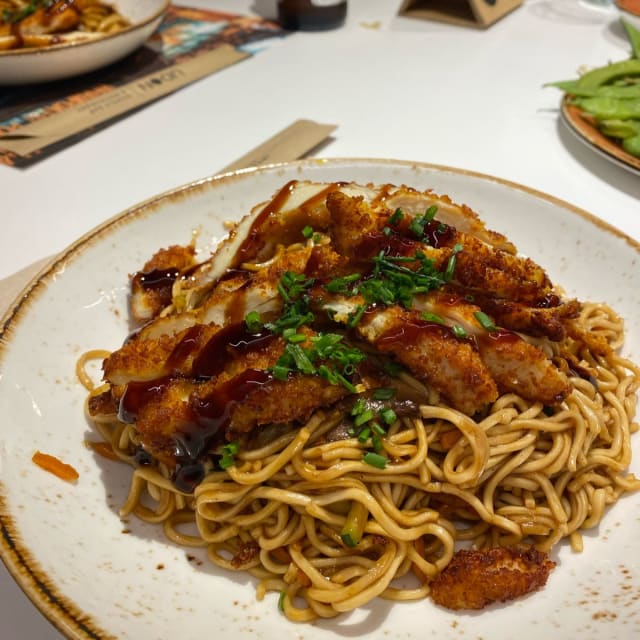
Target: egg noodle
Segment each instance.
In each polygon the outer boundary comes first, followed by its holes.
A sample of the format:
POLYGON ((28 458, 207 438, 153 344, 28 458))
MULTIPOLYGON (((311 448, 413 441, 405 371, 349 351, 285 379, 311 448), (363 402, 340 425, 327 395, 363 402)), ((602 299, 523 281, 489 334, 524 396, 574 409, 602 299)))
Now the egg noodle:
POLYGON ((7 49, 38 47, 97 37, 118 31, 130 26, 130 22, 113 7, 109 4, 98 0, 67 0, 63 2, 52 0, 0 0, 0 50, 7 49), (63 11, 68 13, 56 23, 56 16, 62 16, 63 11), (33 27, 27 23, 33 23, 33 27))
MULTIPOLYGON (((451 560, 458 543, 483 548, 529 543, 546 552, 566 537, 575 551, 583 550, 582 531, 598 526, 606 511, 622 494, 640 489, 640 480, 625 471, 631 460, 630 435, 639 428, 633 421, 640 382, 640 367, 617 354, 623 342, 623 321, 605 304, 585 303, 578 321, 583 330, 604 336, 613 349, 608 357, 596 355, 566 338, 562 344, 540 339, 538 344, 551 358, 560 349, 574 353, 594 374, 594 379, 572 376, 573 390, 554 413, 511 393, 501 395, 479 422, 442 403, 435 392, 404 372, 396 381, 397 387, 410 387, 425 397, 416 417, 396 419, 382 442, 390 463, 380 470, 362 461, 363 445, 356 437, 329 442, 322 437, 346 417, 340 411, 317 411, 302 428, 286 430, 262 448, 237 451, 233 467, 210 471, 191 495, 178 492, 162 464, 137 465, 132 457, 138 444, 134 426, 98 416, 90 419, 118 458, 134 466, 129 493, 120 513, 123 518, 132 514, 147 522, 162 524, 167 539, 185 547, 204 547, 211 562, 226 570, 247 571, 257 579, 258 598, 271 591, 280 592, 279 606, 289 620, 302 621, 331 617, 362 606, 377 596, 390 600, 417 600, 429 596, 430 584, 451 560), (349 522, 364 523, 358 546, 346 546, 341 533, 349 522)), ((88 362, 106 357, 109 352, 91 351, 78 361, 78 377, 93 396, 109 387, 94 385, 87 371, 88 362)))

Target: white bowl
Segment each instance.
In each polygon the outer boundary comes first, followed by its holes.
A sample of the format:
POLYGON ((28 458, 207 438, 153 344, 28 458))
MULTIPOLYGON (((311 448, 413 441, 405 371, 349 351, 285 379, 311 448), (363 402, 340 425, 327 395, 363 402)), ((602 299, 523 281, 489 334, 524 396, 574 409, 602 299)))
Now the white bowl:
POLYGON ((640 0, 616 0, 616 5, 620 13, 620 17, 636 29, 640 31, 640 0))
POLYGON ((44 82, 62 79, 89 72, 108 65, 124 57, 139 47, 157 28, 170 4, 170 0, 118 0, 111 3, 120 13, 130 21, 131 26, 124 29, 93 40, 59 44, 37 48, 0 51, 0 85, 14 85, 44 82))

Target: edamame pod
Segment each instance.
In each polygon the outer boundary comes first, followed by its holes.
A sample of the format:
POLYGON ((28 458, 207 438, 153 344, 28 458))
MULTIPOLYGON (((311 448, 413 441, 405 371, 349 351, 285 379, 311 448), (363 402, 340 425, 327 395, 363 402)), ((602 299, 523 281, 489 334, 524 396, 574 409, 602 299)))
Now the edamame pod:
POLYGON ((621 22, 626 32, 628 38, 632 47, 632 58, 640 59, 640 32, 636 29, 627 21, 621 18, 621 22))
POLYGON ((577 82, 578 87, 586 90, 591 89, 595 89, 620 77, 640 75, 640 59, 631 59, 614 63, 591 70, 580 77, 577 82))
POLYGON ((578 97, 607 97, 625 99, 640 98, 640 82, 628 85, 607 85, 601 86, 595 89, 586 89, 580 86, 577 80, 569 81, 561 81, 550 83, 544 86, 553 86, 560 89, 566 93, 578 97))
POLYGON ((603 134, 614 138, 623 139, 640 135, 640 120, 605 120, 600 123, 600 129, 603 134))
POLYGON ((629 119, 640 119, 640 99, 620 99, 605 97, 593 97, 589 98, 580 98, 575 100, 576 105, 593 116, 598 120, 605 120, 618 119, 622 120, 629 119))
POLYGON ((627 138, 622 141, 622 145, 625 151, 629 152, 628 153, 637 157, 640 157, 640 134, 633 137, 627 138))

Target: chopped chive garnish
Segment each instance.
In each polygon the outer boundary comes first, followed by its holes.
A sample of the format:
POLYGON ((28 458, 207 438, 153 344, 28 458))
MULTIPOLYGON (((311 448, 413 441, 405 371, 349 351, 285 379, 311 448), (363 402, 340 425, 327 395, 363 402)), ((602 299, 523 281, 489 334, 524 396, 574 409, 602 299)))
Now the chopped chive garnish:
POLYGON ((288 353, 292 358, 298 370, 302 373, 310 375, 316 373, 316 370, 307 353, 298 345, 289 343, 285 348, 285 353, 288 353))
POLYGON ((414 217, 409 225, 409 229, 416 237, 421 238, 424 234, 424 228, 426 221, 419 216, 414 217))
POLYGON ((388 462, 388 458, 384 456, 377 453, 371 452, 366 452, 363 457, 363 462, 369 465, 379 469, 384 469, 388 462))
POLYGON ((357 326, 361 319, 366 309, 366 305, 359 305, 353 313, 349 314, 347 324, 348 327, 353 328, 357 326))
POLYGON ((371 433, 371 429, 369 427, 365 427, 359 432, 358 437, 358 441, 362 443, 365 443, 368 439, 371 433))
POLYGON ((482 328, 488 331, 495 331, 496 327, 494 323, 490 317, 485 313, 481 311, 478 311, 473 314, 478 321, 482 328))
POLYGON ((376 389, 373 393, 373 398, 376 400, 388 400, 394 397, 396 393, 396 389, 391 387, 382 387, 376 389))
POLYGON ((291 370, 290 368, 276 363, 271 370, 272 375, 277 379, 282 381, 286 381, 291 370))
POLYGON ((366 408, 365 402, 363 398, 358 398, 354 404, 350 412, 351 416, 356 416, 364 412, 366 408))
POLYGON ((380 411, 380 415, 383 421, 388 425, 392 425, 397 419, 397 415, 393 409, 389 408, 386 408, 380 411))
POLYGON ((303 237, 307 239, 311 237, 314 232, 313 228, 311 226, 307 225, 302 229, 302 233, 303 237))
POLYGON ((393 225, 397 225, 403 218, 404 214, 400 208, 397 208, 394 212, 389 218, 389 224, 393 225))
POLYGON ((383 447, 382 442, 380 437, 377 433, 373 432, 375 433, 371 436, 372 445, 376 453, 380 453, 383 449, 383 447))
POLYGON ((428 222, 432 221, 436 214, 438 209, 436 205, 431 205, 426 211, 423 217, 428 222))
POLYGON ((371 409, 367 409, 356 416, 354 422, 357 427, 362 425, 368 422, 374 418, 374 414, 371 409))
POLYGON ((318 244, 320 241, 322 236, 321 235, 319 232, 315 232, 313 235, 312 239, 314 243, 314 244, 318 244))
POLYGON ((444 319, 440 316, 434 313, 428 312, 424 312, 421 314, 421 318, 426 321, 444 325, 446 324, 444 319))
POLYGON ((377 422, 372 422, 371 424, 371 428, 373 432, 379 436, 385 436, 386 432, 382 426, 377 422))
POLYGON ((282 590, 279 594, 278 603, 278 609, 282 612, 284 612, 284 603, 286 595, 286 591, 282 590))
POLYGON ((224 470, 234 465, 235 465, 235 454, 237 454, 239 450, 239 444, 236 442, 232 442, 223 446, 221 450, 222 454, 219 463, 220 468, 224 470))
POLYGON ((451 256, 449 258, 447 266, 444 274, 444 278, 447 283, 453 278, 457 257, 457 253, 459 253, 463 248, 461 244, 458 243, 454 245, 451 256))
POLYGON ((356 273, 333 279, 326 285, 326 289, 331 293, 336 293, 346 295, 350 295, 349 285, 357 281, 361 278, 360 274, 356 273))
POLYGON ((451 328, 454 334, 457 338, 464 338, 468 337, 468 335, 466 331, 462 326, 458 325, 453 325, 451 328))
POLYGON ((257 333, 263 328, 263 324, 261 320, 260 315, 257 311, 251 311, 246 315, 245 319, 245 323, 249 331, 253 333, 257 333))
POLYGON ((352 504, 340 534, 340 536, 345 546, 352 548, 357 546, 363 536, 368 517, 368 509, 361 503, 354 501, 352 504))

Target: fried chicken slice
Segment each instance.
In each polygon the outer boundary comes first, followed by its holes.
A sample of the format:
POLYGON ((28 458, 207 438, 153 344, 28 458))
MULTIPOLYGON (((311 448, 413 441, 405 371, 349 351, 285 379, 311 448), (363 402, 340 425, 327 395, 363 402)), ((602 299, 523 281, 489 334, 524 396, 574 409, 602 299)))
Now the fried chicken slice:
POLYGON ((146 451, 172 469, 186 460, 196 461, 218 444, 240 438, 260 426, 275 423, 305 422, 316 409, 332 405, 349 393, 343 386, 334 385, 317 376, 292 375, 285 381, 275 379, 266 370, 276 362, 283 350, 282 339, 274 339, 270 346, 260 351, 242 354, 216 378, 202 382, 189 378, 165 378, 145 383, 130 382, 125 389, 120 402, 120 417, 129 423, 134 421, 139 438, 146 451))
POLYGON ((540 401, 547 405, 557 405, 569 394, 572 388, 570 381, 538 347, 529 343, 518 334, 495 326, 482 327, 478 319, 478 315, 481 309, 457 295, 439 291, 415 297, 415 306, 422 311, 426 311, 446 321, 451 325, 462 327, 466 335, 473 338, 483 363, 487 368, 501 393, 513 392, 533 401, 540 401))
POLYGON ((335 250, 358 263, 369 260, 383 251, 385 255, 410 256, 422 253, 440 270, 447 264, 453 252, 456 251, 456 262, 452 281, 467 289, 487 291, 498 297, 529 302, 543 299, 551 292, 551 284, 544 270, 529 258, 524 258, 495 248, 472 235, 464 233, 439 221, 437 211, 434 219, 416 228, 412 225, 412 217, 404 214, 398 221, 390 223, 394 212, 386 209, 380 210, 362 197, 351 197, 338 190, 327 194, 327 207, 331 215, 330 231, 335 250), (416 231, 425 233, 421 238, 416 235, 416 231))
POLYGON ((393 187, 390 195, 383 199, 385 205, 391 212, 399 208, 412 217, 424 214, 432 205, 437 207, 437 219, 444 224, 455 228, 460 232, 474 237, 493 248, 515 255, 517 249, 503 234, 487 229, 485 225, 476 212, 466 205, 457 205, 446 195, 437 195, 431 190, 421 192, 409 187, 403 186, 399 187, 393 187))
MULTIPOLYGON (((407 366, 417 378, 426 382, 440 393, 457 409, 468 415, 481 411, 498 398, 498 391, 489 371, 470 342, 458 339, 452 329, 445 325, 423 319, 420 313, 393 305, 364 315, 354 331, 381 352, 394 355, 398 361, 407 366)), ((361 296, 335 296, 323 296, 321 307, 330 312, 334 321, 348 324, 351 317, 365 302, 361 296)))
POLYGON ((438 604, 452 610, 468 609, 479 610, 495 602, 503 602, 517 598, 542 588, 546 583, 549 575, 555 566, 555 562, 551 561, 546 554, 533 547, 522 549, 507 547, 496 547, 484 550, 461 550, 455 553, 451 562, 431 584, 431 598, 438 604))
POLYGON ((573 299, 564 301, 554 294, 547 295, 547 300, 533 306, 511 300, 503 299, 476 291, 473 295, 473 301, 485 312, 494 318, 496 324, 502 327, 536 337, 546 337, 553 341, 560 341, 566 338, 568 323, 579 315, 582 305, 579 301, 573 299))
POLYGON ((70 31, 76 28, 80 25, 80 10, 73 6, 73 4, 63 0, 59 0, 48 7, 38 9, 26 17, 20 20, 18 24, 18 28, 20 35, 39 35, 52 34, 70 31))
POLYGON ((185 246, 174 245, 157 251, 141 270, 132 276, 131 283, 130 309, 133 317, 139 323, 146 322, 157 316, 162 310, 172 302, 172 291, 175 280, 179 277, 181 272, 195 265, 195 247, 191 245, 185 246))

